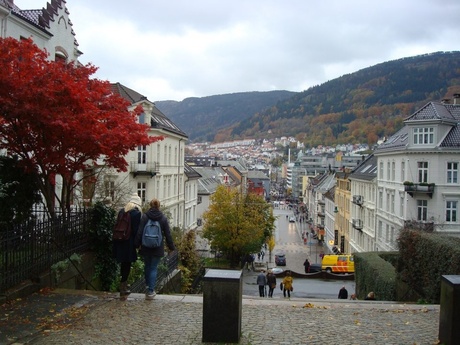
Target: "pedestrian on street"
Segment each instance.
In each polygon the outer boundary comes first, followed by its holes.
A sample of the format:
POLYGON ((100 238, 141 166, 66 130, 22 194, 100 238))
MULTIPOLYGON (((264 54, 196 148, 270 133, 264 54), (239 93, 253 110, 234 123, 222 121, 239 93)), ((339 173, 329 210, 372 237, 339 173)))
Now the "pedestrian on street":
POLYGON ((257 277, 257 283, 259 290, 259 296, 261 297, 265 297, 265 293, 264 291, 267 284, 267 280, 264 269, 262 270, 257 277))
POLYGON ((136 236, 142 214, 141 199, 135 192, 130 198, 127 204, 119 210, 118 217, 117 219, 120 219, 121 215, 129 211, 130 219, 131 233, 129 239, 122 241, 113 241, 113 246, 112 250, 114 259, 120 264, 120 284, 119 289, 120 293, 120 297, 130 295, 130 290, 128 284, 128 278, 132 267, 132 263, 137 261, 137 252, 134 244, 134 240, 136 236))
POLYGON ((291 298, 290 294, 293 290, 293 279, 290 271, 287 271, 285 277, 284 277, 282 282, 283 286, 283 295, 286 299, 286 293, 289 299, 291 298))
POLYGON ((304 263, 305 273, 309 273, 310 271, 310 263, 308 259, 309 258, 307 258, 304 263))
POLYGON ((272 298, 273 296, 274 289, 276 288, 276 277, 273 272, 272 270, 268 270, 267 279, 267 284, 269 288, 268 295, 268 297, 272 298))
POLYGON ((165 254, 164 244, 165 238, 169 251, 175 251, 175 246, 172 238, 168 220, 164 214, 160 210, 160 202, 157 198, 150 201, 150 208, 146 213, 142 215, 137 235, 135 239, 135 244, 137 248, 141 247, 140 252, 143 257, 144 263, 144 268, 145 282, 147 287, 146 296, 146 300, 153 300, 156 294, 155 291, 158 265, 165 254), (161 246, 154 248, 147 248, 142 245, 142 237, 145 225, 146 225, 149 219, 155 220, 159 222, 163 236, 161 246))
POLYGON ((344 285, 339 291, 338 298, 341 299, 348 299, 348 292, 344 285))

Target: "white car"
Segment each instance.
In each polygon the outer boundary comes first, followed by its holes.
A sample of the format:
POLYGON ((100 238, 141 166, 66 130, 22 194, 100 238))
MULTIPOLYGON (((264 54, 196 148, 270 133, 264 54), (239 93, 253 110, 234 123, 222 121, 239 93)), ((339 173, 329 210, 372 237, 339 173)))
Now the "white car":
POLYGON ((289 222, 296 222, 296 220, 295 216, 291 216, 290 218, 289 216, 289 222))

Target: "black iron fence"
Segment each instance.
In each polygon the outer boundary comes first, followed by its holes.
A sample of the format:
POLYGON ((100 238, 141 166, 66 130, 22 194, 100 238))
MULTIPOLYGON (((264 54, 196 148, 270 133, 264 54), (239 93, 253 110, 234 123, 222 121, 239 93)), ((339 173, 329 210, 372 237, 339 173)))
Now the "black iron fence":
POLYGON ((52 219, 36 217, 21 225, 0 224, 0 294, 16 285, 28 279, 35 280, 44 272, 50 269, 52 265, 69 257, 74 253, 83 253, 89 249, 89 232, 91 224, 92 212, 84 209, 72 213, 65 220, 60 217, 52 219))
MULTIPOLYGON (((40 212, 35 212, 35 217, 22 225, 0 224, 0 294, 4 293, 9 289, 27 280, 35 281, 55 263, 67 259, 74 253, 82 254, 90 249, 90 233, 93 213, 87 209, 73 211, 65 221, 59 216, 55 219, 50 219, 40 212)), ((178 266, 179 258, 177 250, 162 259, 158 268, 157 285, 161 286, 170 276, 178 266)), ((142 279, 132 285, 131 291, 136 292, 144 292, 146 282, 142 279)))
MULTIPOLYGON (((158 266, 156 285, 157 289, 161 289, 164 282, 168 281, 172 273, 177 269, 179 261, 179 256, 177 251, 174 251, 163 258, 158 266)), ((142 278, 132 284, 130 290, 136 293, 142 293, 146 292, 145 278, 142 278)))

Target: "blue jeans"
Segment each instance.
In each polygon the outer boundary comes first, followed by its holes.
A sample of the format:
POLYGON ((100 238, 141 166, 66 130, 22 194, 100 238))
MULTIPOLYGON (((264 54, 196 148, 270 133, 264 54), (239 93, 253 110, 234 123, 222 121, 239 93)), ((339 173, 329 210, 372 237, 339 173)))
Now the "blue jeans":
POLYGON ((155 287, 157 278, 157 269, 160 262, 162 258, 158 256, 154 256, 150 254, 145 254, 143 255, 144 261, 144 269, 145 281, 148 288, 148 292, 151 293, 155 291, 155 287))

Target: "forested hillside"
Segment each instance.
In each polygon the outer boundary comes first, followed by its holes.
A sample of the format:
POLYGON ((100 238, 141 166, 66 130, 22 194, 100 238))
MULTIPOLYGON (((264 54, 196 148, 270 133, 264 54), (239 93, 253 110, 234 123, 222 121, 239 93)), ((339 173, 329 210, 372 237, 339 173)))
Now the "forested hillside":
POLYGON ((295 92, 283 91, 271 91, 267 92, 247 92, 219 95, 211 96, 200 98, 187 98, 180 102, 174 101, 155 101, 156 106, 188 135, 190 140, 195 142, 204 141, 214 141, 215 135, 219 129, 228 128, 232 125, 237 123, 252 116, 256 113, 274 105, 279 101, 289 98, 296 94, 295 92))
POLYGON ((440 52, 382 63, 341 77, 311 88, 277 104, 266 111, 262 111, 232 127, 217 134, 216 138, 221 141, 243 138, 279 137, 289 135, 296 137, 310 146, 365 142, 375 144, 378 138, 394 134, 402 125, 403 120, 418 108, 430 101, 438 101, 444 98, 452 98, 453 93, 460 93, 460 52, 440 52))

